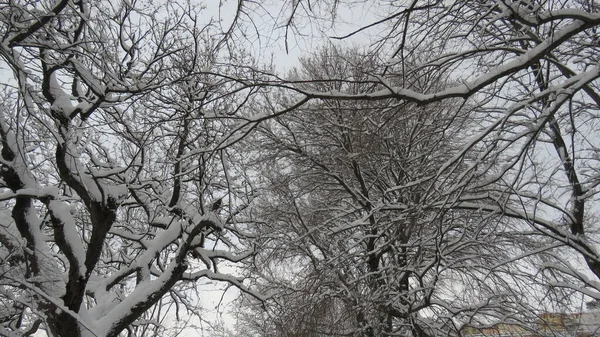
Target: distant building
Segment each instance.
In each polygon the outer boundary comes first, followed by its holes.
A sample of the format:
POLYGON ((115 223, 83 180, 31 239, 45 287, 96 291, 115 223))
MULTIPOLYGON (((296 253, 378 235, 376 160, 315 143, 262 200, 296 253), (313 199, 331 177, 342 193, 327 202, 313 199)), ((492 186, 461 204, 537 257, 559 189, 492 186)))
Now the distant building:
POLYGON ((492 327, 480 328, 468 327, 463 330, 463 337, 585 337, 600 336, 600 312, 588 312, 571 314, 553 313, 544 313, 540 315, 538 321, 530 326, 526 326, 514 324, 498 324, 492 327))

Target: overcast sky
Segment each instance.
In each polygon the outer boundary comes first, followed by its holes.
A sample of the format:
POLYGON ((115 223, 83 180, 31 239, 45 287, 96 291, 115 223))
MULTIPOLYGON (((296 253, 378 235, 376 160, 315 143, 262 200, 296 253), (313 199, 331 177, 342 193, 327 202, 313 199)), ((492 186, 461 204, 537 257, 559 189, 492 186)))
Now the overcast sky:
MULTIPOLYGON (((296 13, 295 19, 286 32, 286 26, 291 12, 290 1, 278 0, 280 1, 267 1, 249 2, 245 10, 248 15, 242 16, 240 22, 243 28, 235 30, 235 37, 233 41, 241 43, 262 61, 266 63, 273 57, 275 68, 283 74, 298 64, 299 57, 310 55, 317 48, 331 42, 338 45, 353 46, 364 46, 369 44, 373 39, 375 31, 371 30, 366 30, 347 39, 341 40, 327 37, 343 36, 382 18, 385 14, 383 8, 375 6, 376 2, 368 1, 356 3, 351 6, 342 5, 336 10, 335 24, 332 24, 331 8, 321 2, 312 7, 323 18, 309 17, 306 11, 299 9, 296 13)), ((237 1, 228 0, 224 1, 208 1, 205 5, 206 18, 211 18, 218 21, 224 30, 230 28, 237 6, 237 1)))

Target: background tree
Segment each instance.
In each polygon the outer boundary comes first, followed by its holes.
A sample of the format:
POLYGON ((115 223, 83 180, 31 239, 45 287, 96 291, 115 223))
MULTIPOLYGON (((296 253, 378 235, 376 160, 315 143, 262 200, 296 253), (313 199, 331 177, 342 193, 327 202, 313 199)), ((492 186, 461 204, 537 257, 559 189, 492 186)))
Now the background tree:
MULTIPOLYGON (((540 286, 566 289, 595 299, 599 297, 600 258, 597 247, 597 174, 598 170, 596 129, 599 105, 597 56, 600 15, 595 1, 454 1, 405 1, 376 3, 382 18, 338 38, 343 39, 369 32, 371 39, 369 52, 387 61, 390 70, 402 69, 398 75, 407 80, 388 84, 381 78, 382 87, 373 86, 358 92, 322 92, 302 89, 291 82, 287 87, 303 94, 302 103, 313 99, 386 101, 390 99, 421 104, 460 98, 469 106, 477 106, 470 118, 480 123, 476 131, 455 155, 445 161, 429 182, 433 186, 449 172, 457 172, 464 179, 446 187, 446 192, 454 209, 475 209, 522 221, 519 233, 533 241, 544 242, 546 246, 529 251, 522 256, 541 254, 554 255, 558 262, 537 264, 540 286), (453 81, 433 91, 418 90, 409 85, 415 74, 444 71, 453 81), (463 192, 463 187, 471 183, 478 187, 463 192), (469 164, 470 157, 479 159, 469 164)), ((348 4, 343 1, 324 2, 322 6, 309 6, 307 1, 294 2, 284 22, 290 27, 305 13, 321 18, 332 13, 334 22, 339 18, 337 10, 348 4)))
MULTIPOLYGON (((465 106, 458 100, 420 106, 391 98, 383 100, 315 100, 290 113, 261 124, 256 141, 263 145, 258 160, 264 180, 265 198, 255 204, 254 215, 263 221, 256 227, 257 236, 264 240, 251 268, 259 277, 257 286, 263 293, 276 294, 264 314, 246 316, 244 332, 254 328, 258 336, 438 336, 459 335, 465 325, 482 326, 505 322, 523 324, 532 318, 536 296, 543 293, 536 286, 535 265, 554 258, 541 253, 529 259, 520 255, 545 246, 546 242, 532 242, 520 233, 521 225, 485 210, 469 209, 456 200, 480 192, 487 176, 472 177, 464 183, 465 175, 473 165, 487 165, 486 161, 470 154, 452 170, 444 171, 443 163, 452 159, 466 144, 466 136, 477 124, 468 119, 478 107, 465 106)), ((302 67, 291 74, 300 92, 357 94, 383 87, 381 80, 389 86, 404 79, 415 90, 426 92, 437 90, 447 82, 432 72, 411 79, 401 78, 397 69, 385 66, 374 56, 353 50, 344 51, 332 47, 321 49, 316 56, 302 60, 302 67)), ((280 110, 291 99, 283 97, 273 103, 272 110, 280 110)))
POLYGON ((135 1, 99 2, 61 0, 57 1, 11 1, 0 4, 2 67, 11 71, 3 77, 0 113, 1 168, 0 177, 0 336, 28 336, 42 329, 49 336, 118 336, 125 330, 129 336, 164 336, 170 320, 199 315, 198 279, 220 280, 247 290, 236 277, 220 272, 219 261, 237 262, 252 253, 238 247, 243 238, 233 218, 250 202, 253 193, 242 166, 236 164, 244 155, 230 146, 247 131, 249 114, 243 103, 252 102, 255 91, 242 80, 246 74, 233 66, 236 62, 252 64, 250 59, 234 49, 221 53, 218 34, 211 33, 211 25, 200 22, 201 15, 191 6, 173 4, 155 5, 135 1))

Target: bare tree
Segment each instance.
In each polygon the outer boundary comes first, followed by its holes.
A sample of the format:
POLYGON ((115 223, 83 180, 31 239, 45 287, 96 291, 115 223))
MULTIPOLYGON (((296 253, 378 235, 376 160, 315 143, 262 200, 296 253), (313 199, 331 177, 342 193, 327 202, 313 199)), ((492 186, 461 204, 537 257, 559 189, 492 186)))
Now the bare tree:
MULTIPOLYGON (((522 226, 518 232, 533 241, 544 242, 546 246, 523 253, 524 257, 543 253, 555 257, 557 261, 535 264, 541 286, 566 289, 597 299, 600 295, 600 260, 596 235, 598 172, 596 125, 600 100, 598 92, 598 28, 600 21, 597 4, 593 1, 455 1, 415 1, 378 2, 383 17, 337 39, 343 39, 367 32, 373 37, 369 52, 386 61, 389 67, 370 77, 381 86, 366 87, 359 92, 347 91, 337 92, 308 90, 293 83, 282 84, 301 94, 300 102, 315 100, 350 101, 368 100, 372 102, 393 100, 423 104, 460 99, 467 105, 476 107, 470 117, 480 125, 451 159, 446 157, 438 170, 426 180, 433 187, 451 171, 461 178, 446 186, 447 205, 457 210, 476 210, 518 220, 522 226), (452 79, 441 88, 421 90, 412 86, 411 80, 420 74, 441 71, 452 79), (391 83, 380 75, 395 72, 403 80, 391 83)), ((324 6, 313 6, 307 1, 296 1, 285 23, 294 25, 292 18, 307 14, 321 18, 346 5, 345 1, 324 2, 324 6)))
MULTIPOLYGON (((263 221, 257 226, 257 236, 264 240, 252 266, 258 278, 257 287, 275 298, 267 305, 265 317, 251 315, 243 320, 261 336, 438 336, 459 335, 465 326, 482 326, 504 322, 523 324, 531 319, 541 296, 547 295, 537 285, 536 265, 556 260, 543 252, 548 240, 534 242, 521 232, 523 225, 502 216, 462 204, 462 198, 489 191, 480 186, 488 183, 489 175, 464 177, 474 166, 491 164, 478 157, 479 153, 465 155, 461 163, 446 171, 443 165, 468 145, 467 133, 478 125, 468 118, 479 108, 453 100, 421 106, 389 98, 385 100, 324 100, 312 101, 280 118, 267 121, 260 126, 257 140, 262 146, 259 158, 264 178, 265 197, 256 203, 255 216, 263 221), (537 249, 542 251, 527 258, 529 252, 537 249)), ((387 85, 402 80, 398 70, 381 64, 375 56, 326 47, 313 57, 304 59, 302 67, 291 74, 297 90, 303 92, 357 94, 382 87, 383 71, 387 85)), ((429 74, 412 79, 412 90, 435 91, 446 82, 441 75, 429 74)), ((273 102, 272 110, 279 110, 293 98, 283 97, 273 102)))
POLYGON ((239 247, 244 238, 233 217, 251 201, 252 191, 242 166, 235 164, 245 156, 231 146, 253 126, 244 104, 252 102, 256 91, 244 81, 247 71, 231 66, 237 62, 252 64, 239 48, 221 52, 220 39, 192 6, 172 4, 154 5, 135 1, 107 2, 61 0, 57 1, 12 1, 0 3, 2 79, 0 117, 1 165, 0 184, 0 336, 28 336, 41 329, 49 336, 118 336, 125 330, 129 336, 166 335, 170 320, 199 315, 197 281, 203 279, 223 281, 247 291, 241 280, 219 270, 220 261, 238 262, 253 252, 239 247))
MULTIPOLYGON (((202 278, 225 281, 247 291, 241 280, 219 271, 218 261, 238 262, 254 252, 238 250, 249 229, 233 220, 255 196, 245 160, 258 152, 234 146, 261 122, 303 108, 288 117, 265 124, 259 141, 264 141, 276 172, 266 176, 272 189, 262 201, 272 216, 264 237, 261 272, 271 268, 269 254, 302 269, 299 279, 280 279, 278 289, 296 289, 299 282, 315 281, 314 291, 311 324, 329 323, 371 336, 394 333, 419 335, 457 333, 463 326, 524 320, 528 301, 541 293, 545 305, 566 301, 542 289, 562 290, 600 299, 600 262, 595 231, 598 166, 596 127, 598 107, 598 7, 593 1, 449 1, 419 0, 377 3, 386 16, 339 39, 374 30, 366 64, 351 56, 320 71, 310 67, 296 79, 281 81, 257 71, 250 59, 230 42, 235 26, 216 38, 193 8, 169 3, 159 6, 133 1, 118 2, 56 1, 11 1, 0 3, 2 68, 10 72, 2 82, 0 213, 0 335, 27 336, 41 329, 54 336, 102 336, 164 334, 162 321, 184 309, 197 315, 195 282, 202 278), (281 99, 255 98, 266 84, 280 88, 281 99), (468 136, 460 122, 470 119, 468 136), (283 250, 278 242, 294 243, 283 250), (239 60, 249 67, 232 67, 239 60)), ((345 1, 293 1, 283 27, 299 29, 299 15, 334 15, 345 1)), ((258 3, 238 1, 234 24, 258 3)))

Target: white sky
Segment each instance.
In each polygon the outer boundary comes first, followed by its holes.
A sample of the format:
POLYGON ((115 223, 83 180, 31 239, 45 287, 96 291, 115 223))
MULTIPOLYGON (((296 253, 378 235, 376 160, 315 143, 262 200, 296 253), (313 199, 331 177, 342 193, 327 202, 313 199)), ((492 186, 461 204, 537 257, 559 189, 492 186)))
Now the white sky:
MULTIPOLYGON (((335 19, 335 26, 330 19, 331 9, 323 5, 324 1, 313 3, 313 10, 319 10, 319 14, 327 19, 308 18, 306 11, 299 9, 296 14, 297 18, 287 33, 287 40, 285 25, 291 12, 291 7, 282 5, 292 1, 275 0, 251 2, 245 8, 248 14, 253 16, 252 21, 246 16, 241 18, 244 29, 235 32, 234 43, 239 42, 260 60, 266 63, 272 58, 277 71, 283 74, 298 64, 298 58, 304 55, 310 55, 313 50, 329 42, 344 45, 366 45, 370 43, 373 31, 368 30, 342 41, 326 37, 346 35, 363 26, 381 19, 382 8, 377 8, 374 1, 365 1, 356 3, 351 6, 344 6, 340 4, 335 19)), ((219 22, 224 30, 230 26, 236 10, 237 1, 231 0, 223 1, 209 1, 205 2, 207 18, 211 17, 219 22)))

